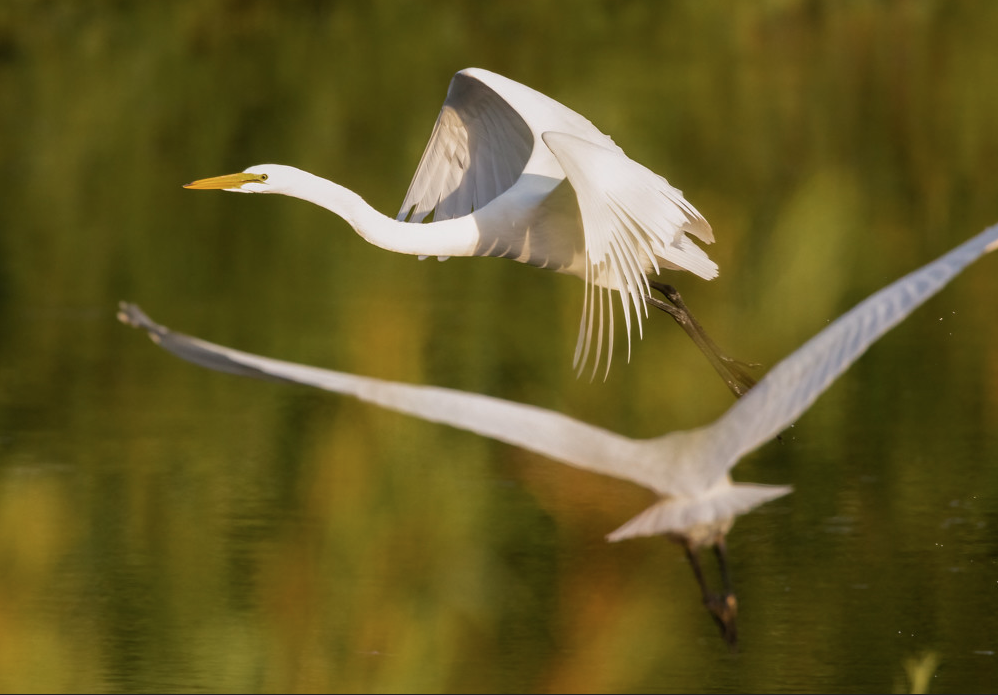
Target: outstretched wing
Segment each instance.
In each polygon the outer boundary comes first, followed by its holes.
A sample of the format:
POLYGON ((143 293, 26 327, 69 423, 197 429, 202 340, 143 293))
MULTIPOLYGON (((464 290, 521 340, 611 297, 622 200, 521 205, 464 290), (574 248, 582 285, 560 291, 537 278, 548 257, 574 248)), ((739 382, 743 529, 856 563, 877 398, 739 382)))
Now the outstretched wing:
POLYGON ((461 71, 451 81, 446 99, 396 219, 421 222, 432 212, 434 220, 450 219, 468 214, 482 207, 511 187, 523 171, 534 147, 534 138, 524 120, 512 106, 483 81, 476 78, 473 71, 461 71))
POLYGON ((627 157, 619 148, 609 148, 574 135, 560 132, 544 132, 541 138, 557 159, 575 191, 584 226, 587 294, 575 360, 577 366, 586 363, 594 333, 599 337, 595 353, 598 361, 603 331, 603 315, 608 313, 612 328, 612 309, 605 313, 604 302, 606 290, 619 290, 629 341, 631 330, 631 310, 633 306, 640 336, 642 318, 647 315, 645 297, 650 293, 646 274, 658 272, 660 268, 684 269, 706 279, 715 278, 718 272, 717 266, 687 235, 692 235, 707 243, 713 242, 712 230, 704 218, 667 180, 627 157))
POLYGON ((942 256, 872 295, 839 318, 778 364, 716 422, 701 429, 664 435, 659 441, 663 459, 671 457, 672 450, 687 448, 692 437, 702 448, 700 457, 683 459, 675 466, 662 467, 658 486, 668 489, 684 488, 690 481, 706 488, 730 470, 741 457, 774 437, 791 424, 854 362, 877 340, 945 286, 966 267, 983 255, 998 248, 998 225, 994 225, 942 256))
POLYGON ((572 466, 645 485, 648 465, 644 461, 651 450, 647 442, 636 441, 550 410, 482 395, 443 388, 391 382, 271 359, 231 349, 174 332, 154 322, 133 304, 121 303, 118 316, 120 321, 145 330, 156 344, 184 359, 210 369, 244 376, 295 383, 352 396, 367 402, 433 422, 445 424, 527 449, 572 466))

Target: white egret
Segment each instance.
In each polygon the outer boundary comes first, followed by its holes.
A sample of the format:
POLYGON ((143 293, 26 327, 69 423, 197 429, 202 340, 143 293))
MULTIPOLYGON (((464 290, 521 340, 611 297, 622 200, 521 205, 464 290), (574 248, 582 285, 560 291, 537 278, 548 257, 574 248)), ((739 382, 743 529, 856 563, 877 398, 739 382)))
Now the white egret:
MULTIPOLYGON (((634 161, 584 117, 533 89, 486 70, 470 68, 455 74, 443 106, 398 215, 393 219, 377 211, 357 194, 330 181, 289 166, 270 164, 253 166, 240 173, 193 181, 186 188, 289 195, 314 203, 339 215, 366 240, 384 249, 426 257, 477 256, 504 257, 584 278, 586 285, 582 320, 573 363, 580 371, 591 356, 596 370, 605 337, 608 371, 613 351, 613 313, 610 291, 619 291, 629 342, 633 307, 639 334, 652 287, 673 298, 675 290, 647 279, 662 269, 686 270, 709 281, 719 273, 716 265, 688 235, 713 243, 712 228, 694 207, 662 177, 634 161)), ((736 362, 720 354, 682 304, 651 301, 672 315, 687 331, 737 396, 754 383, 736 362)))
POLYGON ((792 424, 873 343, 983 254, 998 248, 998 225, 993 226, 941 257, 865 299, 771 369, 759 383, 711 425, 643 440, 632 439, 542 408, 445 388, 397 383, 264 358, 178 334, 151 321, 136 305, 122 303, 118 319, 147 331, 154 343, 191 362, 219 371, 302 384, 349 395, 380 406, 466 430, 524 448, 578 468, 634 482, 655 492, 661 499, 606 537, 609 541, 663 534, 682 544, 693 567, 707 607, 731 645, 736 640, 735 623, 737 607, 724 564, 724 538, 737 516, 791 491, 791 487, 732 483, 728 471, 743 457, 792 424), (697 558, 699 548, 714 545, 724 574, 725 594, 713 594, 707 589, 697 558))

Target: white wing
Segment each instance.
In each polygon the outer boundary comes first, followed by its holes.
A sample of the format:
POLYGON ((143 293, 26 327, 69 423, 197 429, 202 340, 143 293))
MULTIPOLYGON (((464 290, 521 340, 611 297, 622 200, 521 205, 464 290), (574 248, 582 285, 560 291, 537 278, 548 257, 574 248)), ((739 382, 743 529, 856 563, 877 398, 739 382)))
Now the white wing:
POLYGON ((516 110, 492 89, 467 71, 456 73, 450 84, 447 97, 413 178, 397 218, 421 223, 432 211, 435 221, 463 216, 479 209, 511 187, 523 171, 534 147, 534 138, 530 129, 516 110))
MULTIPOLYGON (((574 363, 581 370, 593 353, 595 370, 606 338, 609 365, 612 358, 613 316, 608 290, 620 291, 629 342, 631 334, 631 307, 636 311, 639 335, 642 318, 648 314, 643 297, 649 293, 645 274, 658 272, 660 268, 685 269, 709 280, 717 275, 717 266, 685 234, 695 235, 708 244, 713 241, 711 227, 668 181, 628 158, 612 140, 581 115, 537 91, 495 73, 471 67, 456 74, 397 218, 421 223, 432 213, 434 220, 452 219, 477 211, 506 192, 526 173, 556 182, 567 177, 575 193, 581 215, 585 239, 585 261, 579 273, 586 281, 586 295, 574 363)), ((555 185, 547 183, 534 188, 529 183, 524 190, 532 193, 555 190, 555 185)))
POLYGON ((174 332, 153 322, 135 305, 121 303, 119 319, 127 324, 144 329, 155 343, 185 360, 215 370, 244 376, 295 383, 356 397, 361 400, 427 420, 449 425, 527 449, 574 467, 644 484, 647 466, 630 467, 630 462, 643 460, 651 450, 647 443, 636 441, 549 410, 472 393, 437 387, 404 384, 316 368, 263 357, 231 349, 174 332))
POLYGON ((948 283, 966 267, 983 255, 998 248, 998 225, 994 225, 946 254, 875 293, 842 316, 777 365, 715 423, 701 429, 667 435, 659 439, 660 459, 676 459, 676 465, 659 467, 655 487, 695 493, 688 485, 695 482, 701 490, 709 488, 743 456, 774 437, 791 424, 854 362, 877 340, 948 283), (697 450, 698 456, 677 456, 691 447, 697 450))
MULTIPOLYGON (((237 351, 174 332, 150 320, 136 305, 121 303, 119 320, 145 330, 155 343, 185 360, 214 370, 263 379, 290 382, 352 396, 386 408, 469 431, 539 453, 567 465, 637 483, 666 496, 671 490, 655 488, 649 484, 659 469, 675 463, 661 458, 662 451, 655 440, 633 440, 545 409, 481 395, 436 387, 402 384, 294 364, 237 351)), ((607 537, 612 541, 638 536, 674 533, 687 537, 695 544, 714 543, 717 532, 725 532, 735 517, 763 503, 792 491, 787 486, 733 485, 725 481, 712 490, 694 497, 665 497, 607 537)), ((696 455, 696 451, 672 453, 696 455)))
MULTIPOLYGON (((445 424, 527 449, 574 467, 637 483, 666 496, 670 491, 649 486, 658 469, 674 462, 661 459, 661 449, 650 440, 633 440, 546 409, 444 388, 397 383, 300 365, 245 353, 174 332, 153 322, 136 306, 122 302, 118 316, 125 323, 145 330, 155 343, 185 360, 218 371, 263 379, 290 382, 347 395, 432 422, 445 424)), ((696 545, 714 542, 717 531, 726 532, 735 517, 763 503, 792 491, 788 486, 732 485, 726 481, 695 497, 665 497, 608 536, 610 542, 632 537, 675 533, 689 538, 696 545)))
POLYGON ((577 365, 586 362, 598 315, 601 338, 604 298, 596 286, 619 291, 629 341, 631 332, 631 308, 634 308, 640 336, 642 318, 648 315, 644 298, 650 294, 647 276, 663 267, 686 270, 708 280, 718 276, 718 267, 686 234, 692 234, 708 244, 714 241, 710 226, 694 207, 667 180, 627 157, 619 148, 610 149, 574 135, 558 132, 546 132, 541 136, 560 164, 575 191, 585 230, 586 276, 587 292, 581 333, 575 361, 577 365))

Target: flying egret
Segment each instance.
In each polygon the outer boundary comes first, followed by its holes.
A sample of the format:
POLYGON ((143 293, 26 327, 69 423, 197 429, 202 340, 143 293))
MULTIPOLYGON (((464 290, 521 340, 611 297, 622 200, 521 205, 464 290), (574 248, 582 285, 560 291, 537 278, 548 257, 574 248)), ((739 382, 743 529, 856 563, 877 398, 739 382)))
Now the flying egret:
MULTIPOLYGON (((619 291, 630 347, 632 307, 640 336, 651 288, 662 290, 671 301, 675 290, 647 278, 663 269, 686 270, 709 281, 719 273, 716 265, 689 235, 712 244, 713 230, 699 212, 665 179, 627 157, 613 141, 582 116, 533 89, 486 70, 471 68, 457 72, 396 219, 378 212, 353 191, 291 166, 268 164, 253 166, 240 173, 198 180, 184 186, 193 189, 219 189, 248 193, 279 193, 312 202, 344 218, 366 241, 388 250, 422 256, 497 256, 584 278, 586 290, 574 364, 580 372, 591 355, 595 375, 605 336, 608 371, 613 352, 613 313, 610 291, 619 291)), ((651 302, 672 315, 689 334, 737 396, 754 383, 737 362, 719 353, 681 303, 668 304, 656 299, 651 302)))
POLYGON ((574 467, 630 481, 654 491, 661 499, 606 537, 611 541, 663 534, 685 547, 707 607, 729 644, 735 644, 737 604, 726 571, 724 538, 737 516, 791 491, 791 487, 732 483, 728 473, 739 460, 794 422, 868 347, 983 254, 998 249, 998 223, 948 253, 867 298, 770 370, 759 383, 711 425, 643 440, 632 439, 546 409, 452 389, 398 383, 285 362, 241 352, 170 331, 150 320, 137 306, 122 302, 118 316, 122 322, 144 329, 155 343, 190 362, 223 372, 302 384, 344 394, 433 422, 446 424, 527 449, 574 467), (718 556, 725 587, 723 595, 709 592, 697 559, 699 548, 713 546, 718 556))

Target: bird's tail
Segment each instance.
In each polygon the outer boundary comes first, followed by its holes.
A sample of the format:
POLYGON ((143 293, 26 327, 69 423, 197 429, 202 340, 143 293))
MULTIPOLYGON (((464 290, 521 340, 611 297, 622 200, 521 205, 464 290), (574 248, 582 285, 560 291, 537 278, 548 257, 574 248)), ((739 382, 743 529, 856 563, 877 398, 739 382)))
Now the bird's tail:
POLYGON ((607 536, 607 541, 614 542, 635 537, 665 535, 684 538, 694 546, 710 545, 729 530, 737 516, 746 513, 764 503, 790 493, 792 487, 754 484, 730 484, 726 479, 700 497, 667 497, 648 508, 607 536))

